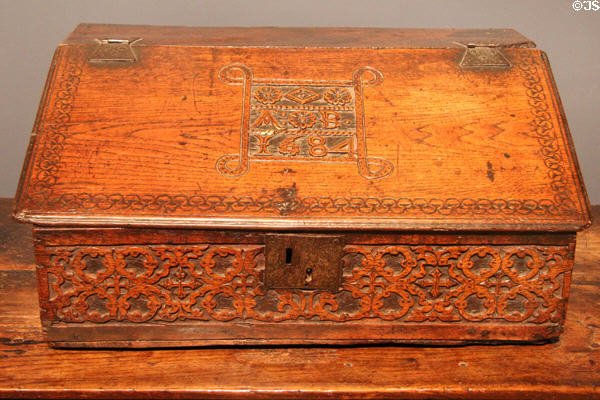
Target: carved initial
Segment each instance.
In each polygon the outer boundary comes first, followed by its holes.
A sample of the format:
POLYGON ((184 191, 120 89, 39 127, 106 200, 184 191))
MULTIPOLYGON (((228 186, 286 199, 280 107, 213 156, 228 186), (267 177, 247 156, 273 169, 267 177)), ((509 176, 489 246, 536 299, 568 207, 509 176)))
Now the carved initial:
POLYGON ((353 162, 357 164, 359 174, 368 179, 382 178, 389 175, 395 168, 387 159, 367 156, 366 131, 364 124, 364 103, 363 92, 366 87, 380 85, 383 81, 383 75, 372 67, 362 67, 355 70, 350 81, 311 81, 253 78, 250 68, 242 64, 231 64, 221 69, 218 76, 224 83, 242 86, 242 111, 239 154, 226 154, 217 160, 216 167, 223 176, 234 177, 245 174, 248 170, 250 161, 302 161, 353 162))

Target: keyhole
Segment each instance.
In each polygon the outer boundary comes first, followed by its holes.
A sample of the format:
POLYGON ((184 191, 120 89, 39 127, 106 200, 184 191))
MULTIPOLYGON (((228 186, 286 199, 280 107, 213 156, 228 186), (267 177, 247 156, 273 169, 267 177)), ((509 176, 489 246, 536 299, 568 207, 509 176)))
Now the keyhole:
POLYGON ((312 277, 312 268, 307 268, 306 271, 305 279, 304 284, 306 286, 308 286, 310 282, 311 282, 313 278, 312 277))
POLYGON ((285 263, 287 264, 291 264, 292 260, 292 248, 286 248, 285 255, 285 263))

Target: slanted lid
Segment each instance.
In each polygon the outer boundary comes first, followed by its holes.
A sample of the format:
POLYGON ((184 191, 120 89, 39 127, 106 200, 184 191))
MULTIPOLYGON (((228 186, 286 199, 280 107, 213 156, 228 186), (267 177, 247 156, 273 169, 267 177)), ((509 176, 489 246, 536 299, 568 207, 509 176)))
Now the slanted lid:
POLYGON ((40 107, 17 196, 15 218, 43 225, 177 226, 207 228, 433 230, 579 230, 590 223, 589 208, 566 122, 544 52, 532 49, 533 43, 512 30, 439 30, 260 28, 172 28, 100 25, 81 25, 56 51, 40 107))

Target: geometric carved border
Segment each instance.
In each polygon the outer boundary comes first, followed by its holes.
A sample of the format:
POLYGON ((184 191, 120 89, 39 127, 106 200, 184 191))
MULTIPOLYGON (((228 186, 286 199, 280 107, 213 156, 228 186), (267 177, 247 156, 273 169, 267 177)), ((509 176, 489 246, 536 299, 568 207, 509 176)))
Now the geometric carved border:
MULTIPOLYGON (((82 72, 79 65, 71 63, 63 67, 62 76, 54 78, 54 82, 59 85, 50 96, 54 94, 55 98, 53 106, 47 106, 53 112, 44 123, 47 132, 43 135, 38 136, 38 140, 43 140, 43 147, 39 151, 36 167, 36 175, 32 177, 33 185, 32 196, 36 198, 49 199, 52 195, 52 186, 56 183, 63 146, 68 137, 68 131, 71 114, 82 72)), ((62 60, 61 53, 56 52, 56 60, 62 60)), ((57 70, 62 65, 56 65, 57 70)), ((76 54, 70 56, 77 58, 76 54)))
POLYGON ((551 180, 551 188, 555 193, 554 200, 561 207, 567 209, 574 208, 574 204, 569 194, 567 187, 567 179, 565 175, 564 162, 560 152, 560 148, 557 134, 549 112, 550 108, 543 87, 538 69, 540 65, 538 61, 539 54, 535 57, 529 52, 521 52, 520 61, 518 65, 521 75, 524 79, 524 84, 527 90, 527 94, 533 117, 531 124, 541 147, 541 152, 545 165, 548 169, 548 175, 551 180))

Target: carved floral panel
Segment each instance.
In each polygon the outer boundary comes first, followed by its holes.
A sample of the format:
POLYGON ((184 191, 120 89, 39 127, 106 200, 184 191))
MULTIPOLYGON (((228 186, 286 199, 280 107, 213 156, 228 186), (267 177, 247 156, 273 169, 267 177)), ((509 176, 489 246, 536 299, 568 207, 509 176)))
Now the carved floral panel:
POLYGON ((495 321, 536 323, 559 322, 563 320, 572 266, 572 253, 567 246, 370 246, 348 245, 344 249, 342 286, 338 292, 292 290, 267 290, 263 285, 264 258, 262 245, 227 246, 215 245, 146 245, 140 246, 50 247, 45 250, 47 264, 39 267, 40 281, 47 284, 47 291, 42 289, 42 303, 46 317, 56 321, 101 323, 119 321, 139 322, 188 320, 219 321, 245 320, 266 321, 331 321, 340 322, 365 319, 411 322, 495 321))

